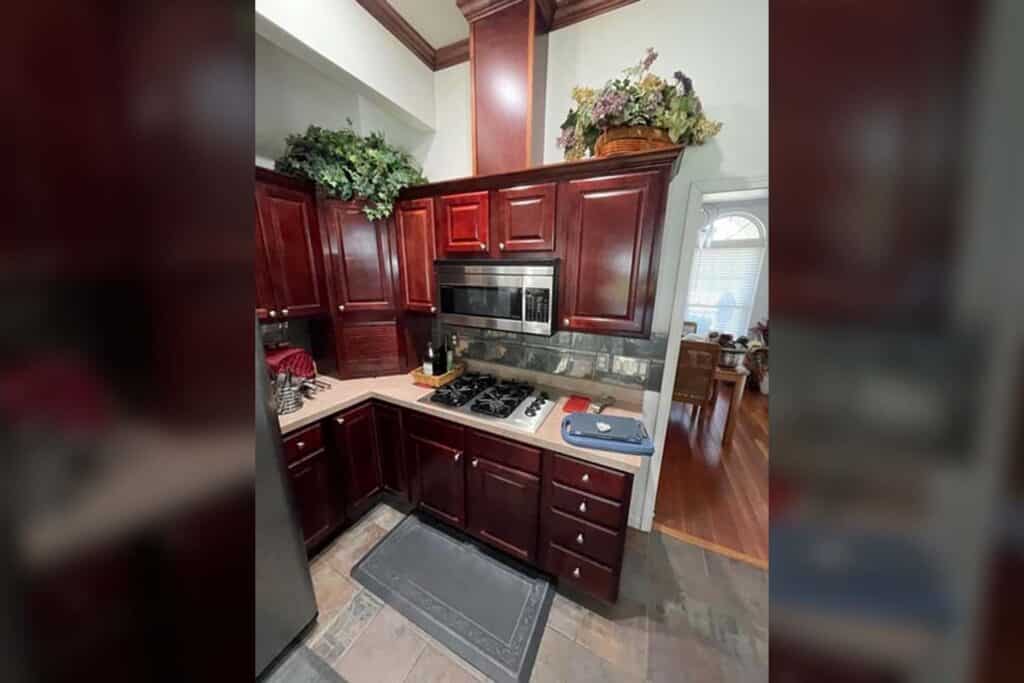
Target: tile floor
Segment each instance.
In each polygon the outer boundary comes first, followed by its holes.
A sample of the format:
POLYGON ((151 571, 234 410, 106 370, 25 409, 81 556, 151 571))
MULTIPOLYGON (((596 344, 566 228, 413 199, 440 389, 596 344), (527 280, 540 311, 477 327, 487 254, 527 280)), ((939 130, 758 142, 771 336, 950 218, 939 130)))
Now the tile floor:
MULTIPOLYGON (((613 606, 564 591, 555 596, 531 680, 543 683, 585 681, 704 683, 768 681, 768 573, 656 532, 650 534, 629 530, 619 602, 613 606)), ((325 549, 312 561, 311 570, 320 613, 317 625, 306 635, 305 644, 351 683, 484 681, 485 677, 353 580, 349 574, 352 566, 405 515, 382 503, 325 549)))

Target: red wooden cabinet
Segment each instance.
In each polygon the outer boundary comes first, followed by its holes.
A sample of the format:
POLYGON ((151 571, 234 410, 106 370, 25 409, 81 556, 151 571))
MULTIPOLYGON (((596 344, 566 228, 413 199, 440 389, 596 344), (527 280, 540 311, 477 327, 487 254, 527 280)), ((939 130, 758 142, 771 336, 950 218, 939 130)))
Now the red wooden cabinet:
POLYGON ((438 215, 437 231, 438 235, 438 251, 443 254, 487 253, 489 249, 489 193, 485 191, 440 196, 437 201, 438 215))
POLYGON ((257 317, 261 319, 268 318, 270 311, 274 311, 276 318, 278 306, 274 297, 273 283, 270 276, 270 269, 269 256, 264 235, 265 230, 257 201, 255 207, 255 262, 254 262, 256 310, 257 317))
POLYGON ((333 200, 320 200, 321 213, 328 235, 328 249, 332 266, 336 303, 339 313, 367 311, 391 311, 395 309, 393 286, 392 257, 392 247, 388 228, 386 222, 375 222, 366 217, 363 211, 364 203, 333 200))
POLYGON ((377 442, 382 474, 382 483, 385 488, 408 499, 408 488, 406 474, 403 438, 402 411, 397 407, 382 403, 375 403, 373 407, 377 438, 377 442))
POLYGON ((473 534, 521 560, 533 562, 536 556, 540 486, 540 477, 477 456, 471 459, 467 481, 467 528, 473 534))
POLYGON ((459 425, 427 417, 407 410, 403 417, 406 435, 406 458, 411 471, 412 491, 412 500, 447 523, 460 528, 465 528, 466 517, 465 498, 465 461, 464 454, 465 430, 459 425))
POLYGON ((322 314, 326 308, 322 275, 322 252, 316 208, 312 193, 287 185, 261 180, 258 174, 255 189, 258 216, 257 226, 260 233, 257 246, 262 242, 276 306, 266 312, 269 318, 322 314))
POLYGON ((396 206, 394 215, 397 231, 399 275, 402 309, 430 313, 436 312, 436 289, 434 267, 435 253, 435 225, 434 202, 429 198, 400 201, 396 206))
POLYGON ((629 336, 649 336, 657 277, 659 240, 664 213, 667 176, 662 170, 596 178, 564 181, 559 188, 558 203, 559 239, 565 241, 561 296, 561 329, 629 336))
POLYGON ((365 404, 344 412, 332 419, 335 449, 344 474, 347 516, 351 519, 356 519, 372 505, 374 495, 382 489, 382 474, 372 404, 365 404))
POLYGON ((319 542, 331 531, 335 518, 332 502, 331 480, 328 457, 325 451, 321 449, 295 462, 288 466, 288 477, 298 515, 300 525, 307 550, 319 542))
POLYGON ((507 253, 536 252, 554 253, 556 244, 555 216, 557 183, 545 183, 497 190, 493 193, 491 210, 496 256, 507 253))

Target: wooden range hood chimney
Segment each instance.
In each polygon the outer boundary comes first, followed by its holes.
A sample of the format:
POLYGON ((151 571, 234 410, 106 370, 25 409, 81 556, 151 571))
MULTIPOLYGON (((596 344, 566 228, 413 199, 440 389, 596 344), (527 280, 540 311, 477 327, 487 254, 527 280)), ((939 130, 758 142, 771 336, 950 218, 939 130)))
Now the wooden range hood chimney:
POLYGON ((472 109, 472 147, 474 175, 486 175, 519 170, 542 164, 544 141, 544 100, 547 54, 547 32, 554 14, 555 0, 457 0, 457 4, 470 25, 470 50, 472 109))

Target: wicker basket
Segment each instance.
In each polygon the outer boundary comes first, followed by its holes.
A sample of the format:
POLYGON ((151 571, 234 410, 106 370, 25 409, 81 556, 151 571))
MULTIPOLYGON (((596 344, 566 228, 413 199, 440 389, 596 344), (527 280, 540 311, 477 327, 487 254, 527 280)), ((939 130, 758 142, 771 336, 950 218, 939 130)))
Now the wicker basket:
POLYGON ((461 364, 457 364, 453 369, 441 375, 426 375, 419 369, 415 369, 411 372, 414 383, 422 385, 431 386, 436 388, 444 385, 452 381, 461 375, 464 371, 465 367, 461 364))
POLYGON ((639 127, 621 127, 609 129, 600 135, 595 144, 595 156, 600 157, 649 151, 674 146, 665 130, 651 127, 641 126, 639 127))

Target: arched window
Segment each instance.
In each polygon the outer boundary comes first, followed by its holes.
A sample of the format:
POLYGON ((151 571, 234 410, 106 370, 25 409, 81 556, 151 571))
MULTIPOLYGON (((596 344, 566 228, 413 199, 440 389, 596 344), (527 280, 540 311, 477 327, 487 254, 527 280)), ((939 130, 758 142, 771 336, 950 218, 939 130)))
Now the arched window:
POLYGON ((739 336, 746 335, 750 324, 751 309, 761 273, 767 242, 765 227, 757 217, 748 213, 733 211, 717 213, 708 211, 709 219, 699 234, 690 280, 685 319, 696 322, 699 334, 704 335, 713 330, 739 336))

